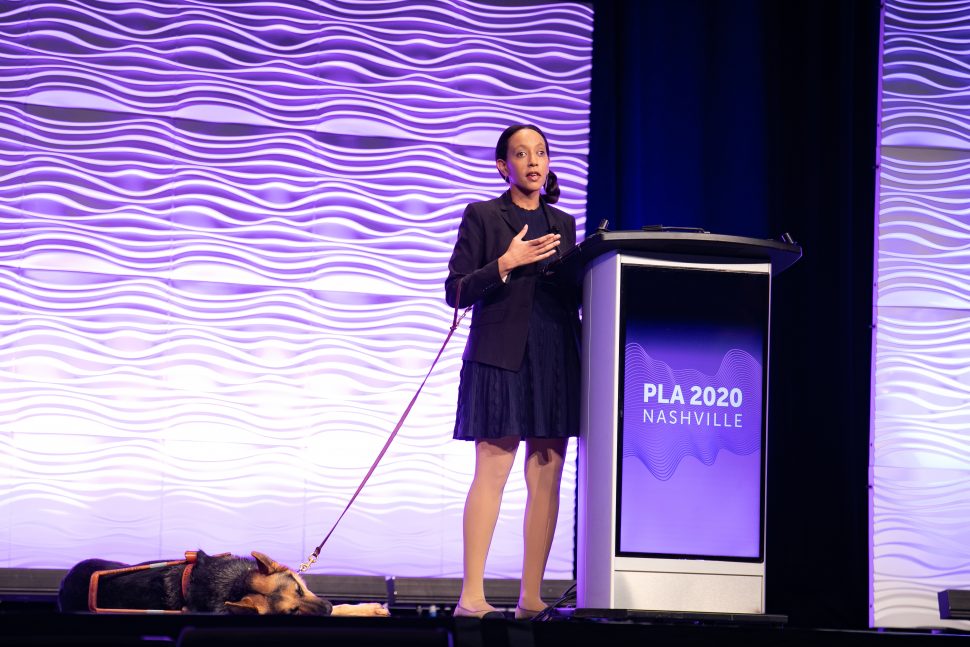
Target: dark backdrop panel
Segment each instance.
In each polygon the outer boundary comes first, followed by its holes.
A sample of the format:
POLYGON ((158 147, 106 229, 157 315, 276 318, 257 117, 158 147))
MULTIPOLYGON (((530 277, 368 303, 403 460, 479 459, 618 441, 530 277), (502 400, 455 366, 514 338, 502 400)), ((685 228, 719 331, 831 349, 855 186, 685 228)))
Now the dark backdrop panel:
POLYGON ((775 280, 771 348, 768 534, 768 611, 788 614, 793 625, 865 628, 868 602, 868 539, 867 488, 874 198, 879 30, 879 4, 873 0, 798 3, 748 0, 672 1, 595 1, 593 96, 587 221, 590 231, 606 218, 614 229, 634 229, 646 224, 701 226, 713 232, 769 238, 788 231, 805 249, 804 259, 775 280))

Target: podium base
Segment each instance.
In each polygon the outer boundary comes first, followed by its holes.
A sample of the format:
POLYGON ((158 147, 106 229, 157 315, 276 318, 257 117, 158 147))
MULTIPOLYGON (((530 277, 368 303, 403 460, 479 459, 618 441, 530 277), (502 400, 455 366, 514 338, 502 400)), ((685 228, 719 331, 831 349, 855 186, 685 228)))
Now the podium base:
POLYGON ((733 613, 695 612, 600 608, 576 608, 574 609, 556 609, 556 616, 563 619, 569 618, 574 619, 632 622, 652 624, 683 624, 715 626, 785 626, 789 616, 780 614, 755 614, 733 613))

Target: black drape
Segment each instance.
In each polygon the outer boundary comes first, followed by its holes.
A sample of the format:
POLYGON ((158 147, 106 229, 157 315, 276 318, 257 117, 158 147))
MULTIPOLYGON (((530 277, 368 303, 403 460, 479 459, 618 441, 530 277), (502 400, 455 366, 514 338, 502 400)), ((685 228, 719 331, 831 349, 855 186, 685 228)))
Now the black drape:
POLYGON ((717 233, 773 238, 787 231, 804 249, 804 258, 773 281, 769 399, 767 611, 787 614, 792 626, 868 627, 868 464, 874 213, 880 8, 877 0, 796 2, 767 0, 602 0, 595 2, 588 220, 589 231, 608 218, 611 229, 634 229, 646 224, 698 226, 717 233))

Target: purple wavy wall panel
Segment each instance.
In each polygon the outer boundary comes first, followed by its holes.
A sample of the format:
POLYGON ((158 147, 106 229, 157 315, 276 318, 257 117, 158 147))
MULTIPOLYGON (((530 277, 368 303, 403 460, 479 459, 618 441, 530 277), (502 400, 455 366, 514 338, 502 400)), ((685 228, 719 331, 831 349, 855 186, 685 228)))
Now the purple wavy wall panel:
MULTIPOLYGON (((0 4, 0 490, 0 567, 64 567, 91 555, 141 561, 197 549, 243 553, 256 549, 295 565, 321 539, 355 489, 423 377, 451 325, 442 287, 463 204, 504 190, 492 160, 496 136, 509 122, 533 121, 546 130, 563 189, 562 205, 584 228, 592 11, 580 3, 444 1, 110 1, 30 2, 0 4)), ((471 445, 450 440, 464 328, 453 339, 398 439, 321 557, 316 572, 452 577, 460 574, 460 516, 472 469, 471 445)), ((518 577, 524 485, 518 476, 511 480, 487 573, 492 577, 518 577)), ((573 460, 564 478, 561 518, 547 577, 572 577, 573 460)))
POLYGON ((891 0, 884 13, 882 128, 877 231, 871 474, 872 591, 871 624, 886 627, 946 626, 970 630, 970 622, 940 621, 936 593, 948 589, 970 589, 970 289, 970 86, 970 70, 965 52, 970 44, 970 2, 906 2, 891 0))

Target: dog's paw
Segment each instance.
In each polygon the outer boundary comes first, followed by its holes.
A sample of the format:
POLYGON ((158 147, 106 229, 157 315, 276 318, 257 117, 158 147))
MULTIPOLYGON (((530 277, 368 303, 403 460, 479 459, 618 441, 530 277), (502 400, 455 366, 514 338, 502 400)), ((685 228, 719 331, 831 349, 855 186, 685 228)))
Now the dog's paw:
POLYGON ((386 617, 391 615, 385 605, 378 603, 360 603, 358 604, 344 604, 334 605, 332 609, 331 615, 336 616, 375 617, 386 617))

